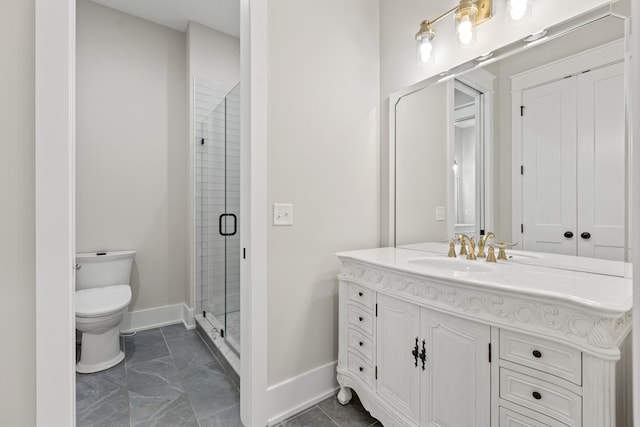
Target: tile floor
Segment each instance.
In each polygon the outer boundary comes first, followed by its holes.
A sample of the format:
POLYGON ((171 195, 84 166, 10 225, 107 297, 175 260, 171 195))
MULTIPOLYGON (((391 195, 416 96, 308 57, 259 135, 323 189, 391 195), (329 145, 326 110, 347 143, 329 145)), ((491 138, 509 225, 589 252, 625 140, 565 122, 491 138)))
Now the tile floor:
POLYGON ((362 406, 357 396, 354 391, 353 397, 350 403, 344 406, 339 403, 335 396, 328 398, 309 409, 302 412, 277 425, 276 427, 380 427, 383 425, 369 414, 362 406))
POLYGON ((195 331, 187 331, 182 324, 141 332, 134 336, 124 338, 126 361, 109 370, 94 374, 76 375, 76 408, 77 426, 160 426, 229 427, 242 426, 239 419, 239 390, 227 376, 220 364, 195 331))
MULTIPOLYGON (((76 375, 76 411, 78 427, 131 426, 184 427, 242 427, 239 417, 239 390, 229 378, 218 361, 195 331, 188 331, 180 324, 142 332, 123 339, 126 357, 125 362, 108 370, 96 374, 76 375)), ((345 406, 340 405, 335 397, 331 397, 279 424, 278 427, 360 427, 381 426, 378 422, 365 411, 354 392, 353 402, 345 406)))

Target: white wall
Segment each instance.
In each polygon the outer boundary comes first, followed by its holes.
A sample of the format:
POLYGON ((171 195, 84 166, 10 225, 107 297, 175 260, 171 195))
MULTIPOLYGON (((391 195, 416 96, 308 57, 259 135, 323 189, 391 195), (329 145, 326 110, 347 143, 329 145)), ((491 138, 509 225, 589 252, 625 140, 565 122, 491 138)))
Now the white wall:
POLYGON ((0 387, 0 426, 34 426, 36 421, 35 346, 35 174, 34 83, 35 13, 33 0, 8 0, 0 2, 0 80, 0 175, 0 305, 0 334, 3 344, 2 363, 4 367, 0 387))
MULTIPOLYGON (((444 3, 419 0, 380 0, 380 37, 381 117, 381 220, 382 244, 387 244, 389 200, 388 183, 388 98, 389 94, 502 46, 517 40, 576 15, 586 12, 609 2, 605 0, 536 0, 533 7, 533 13, 527 21, 514 26, 505 19, 505 1, 494 1, 494 17, 477 28, 478 41, 476 45, 464 49, 456 47, 454 40, 454 29, 453 18, 447 18, 434 26, 438 35, 434 42, 435 62, 432 66, 424 68, 417 66, 414 37, 422 20, 435 18, 448 9, 456 5, 458 1, 448 0, 444 3)), ((495 150, 496 159, 500 156, 499 150, 495 150)), ((499 223, 500 219, 497 215, 495 222, 499 223)))
POLYGON ((271 385, 337 360, 337 278, 339 263, 333 254, 337 251, 378 246, 379 239, 378 195, 379 59, 378 38, 379 4, 377 0, 330 0, 319 2, 308 0, 281 0, 268 2, 267 41, 267 84, 268 154, 267 158, 268 264, 268 381, 271 385), (294 204, 294 225, 289 227, 272 227, 271 208, 273 202, 294 204))
POLYGON ((189 69, 192 76, 198 77, 217 82, 234 85, 238 83, 240 78, 240 42, 238 38, 194 22, 189 22, 187 32, 189 69))
POLYGON ((133 297, 130 311, 187 302, 186 208, 187 107, 185 37, 183 33, 83 0, 79 0, 77 12, 77 163, 77 251, 132 249, 137 251, 132 278, 133 297))

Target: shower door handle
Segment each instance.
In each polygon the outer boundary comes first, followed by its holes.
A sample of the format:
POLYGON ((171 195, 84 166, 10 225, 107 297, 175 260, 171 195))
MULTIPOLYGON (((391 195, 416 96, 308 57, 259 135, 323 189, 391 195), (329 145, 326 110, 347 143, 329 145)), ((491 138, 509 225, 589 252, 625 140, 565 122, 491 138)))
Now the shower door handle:
POLYGON ((219 217, 219 231, 220 235, 225 236, 232 236, 236 234, 237 232, 237 218, 235 214, 221 214, 219 217), (224 231, 223 229, 223 219, 226 217, 232 217, 233 219, 233 231, 230 233, 225 233, 226 228, 226 226, 224 231))

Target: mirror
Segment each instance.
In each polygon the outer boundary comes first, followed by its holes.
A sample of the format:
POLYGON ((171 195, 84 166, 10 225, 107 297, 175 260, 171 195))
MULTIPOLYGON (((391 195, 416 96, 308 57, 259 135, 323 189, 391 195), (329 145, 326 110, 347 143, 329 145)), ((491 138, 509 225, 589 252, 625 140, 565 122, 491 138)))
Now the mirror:
POLYGON ((626 261, 629 255, 629 178, 628 133, 626 117, 626 83, 625 18, 607 8, 548 29, 536 39, 526 39, 494 51, 491 56, 477 59, 399 92, 391 97, 391 240, 396 247, 430 250, 424 243, 445 240, 462 233, 476 238, 492 230, 496 235, 496 241, 518 242, 516 249, 626 261))

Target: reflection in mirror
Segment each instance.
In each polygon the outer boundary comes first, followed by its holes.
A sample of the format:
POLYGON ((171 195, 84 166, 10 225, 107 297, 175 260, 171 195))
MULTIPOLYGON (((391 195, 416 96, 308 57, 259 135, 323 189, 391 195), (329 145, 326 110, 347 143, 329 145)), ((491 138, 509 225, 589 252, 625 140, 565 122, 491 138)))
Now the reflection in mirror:
POLYGON ((629 227, 628 134, 625 119, 625 18, 599 15, 588 25, 576 25, 564 35, 535 41, 515 55, 498 54, 477 67, 477 62, 460 67, 473 70, 435 84, 417 85, 401 94, 393 107, 395 172, 391 184, 395 191, 394 245, 401 246, 446 240, 461 233, 476 237, 492 230, 500 241, 519 241, 518 249, 625 261, 628 256, 629 227))
POLYGON ((475 207, 480 199, 476 197, 478 179, 476 179, 476 147, 480 141, 480 127, 476 125, 476 119, 480 116, 479 105, 481 93, 473 88, 456 80, 454 87, 454 112, 453 116, 454 134, 453 160, 452 164, 453 178, 453 212, 449 222, 454 224, 453 234, 466 234, 471 237, 475 236, 476 224, 480 224, 480 229, 482 221, 476 217, 476 213, 481 214, 482 210, 475 207))

